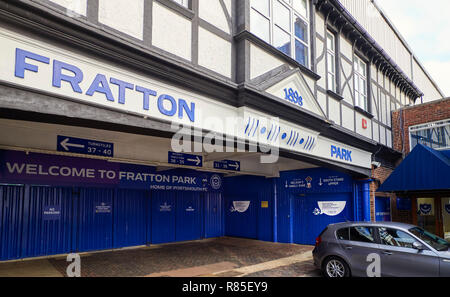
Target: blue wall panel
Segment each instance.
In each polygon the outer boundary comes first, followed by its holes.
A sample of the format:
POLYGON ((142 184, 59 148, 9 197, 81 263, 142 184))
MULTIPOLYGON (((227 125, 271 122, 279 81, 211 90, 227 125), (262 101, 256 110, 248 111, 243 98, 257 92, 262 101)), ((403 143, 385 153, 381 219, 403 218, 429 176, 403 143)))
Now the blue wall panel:
POLYGON ((182 241, 197 240, 202 237, 202 205, 200 199, 200 193, 196 192, 177 192, 176 211, 176 241, 182 241))
POLYGON ((20 250, 21 246, 22 220, 23 216, 24 187, 20 186, 6 186, 0 185, 0 260, 8 260, 20 258, 21 254, 20 250))
POLYGON ((147 244, 147 217, 150 217, 149 208, 148 204, 150 203, 150 192, 142 190, 122 189, 118 189, 114 198, 114 228, 113 226, 114 234, 113 238, 114 244, 114 248, 143 245, 147 244))
POLYGON ((151 243, 155 244, 162 243, 174 242, 176 239, 176 229, 175 225, 176 213, 176 192, 168 191, 153 191, 151 195, 152 197, 152 203, 151 234, 152 238, 151 243))
POLYGON ((273 191, 272 180, 261 177, 247 176, 226 178, 224 188, 225 194, 225 235, 230 236, 243 237, 271 241, 273 240, 273 191), (244 212, 235 211, 233 201, 251 201, 248 209, 244 212), (268 202, 268 208, 262 207, 262 201, 268 202))
POLYGON ((354 204, 352 192, 359 191, 359 187, 355 185, 352 177, 344 173, 338 172, 324 168, 310 169, 282 172, 276 181, 277 185, 277 241, 287 243, 314 244, 316 236, 330 223, 341 222, 354 219, 354 204), (318 201, 346 201, 346 207, 340 215, 336 216, 329 216, 325 214, 318 215, 314 215, 314 211, 318 208, 318 201))
POLYGON ((222 194, 219 192, 212 192, 210 193, 204 193, 204 237, 207 238, 215 237, 219 237, 224 235, 223 228, 223 205, 222 194))
POLYGON ((308 244, 313 245, 317 236, 330 224, 347 221, 351 221, 353 216, 352 198, 351 193, 335 193, 331 194, 310 194, 303 196, 292 195, 293 215, 293 242, 300 244, 308 244), (321 202, 334 201, 345 201, 345 207, 342 212, 335 216, 324 214, 320 214, 319 201, 321 202))
POLYGON ((29 190, 24 207, 24 222, 22 244, 22 253, 21 257, 33 257, 58 254, 70 253, 72 248, 72 236, 73 209, 72 188, 66 188, 44 187, 32 186, 29 190))
POLYGON ((91 188, 81 188, 78 201, 78 215, 77 246, 77 251, 87 251, 107 249, 111 249, 113 246, 113 203, 114 191, 113 189, 91 188))

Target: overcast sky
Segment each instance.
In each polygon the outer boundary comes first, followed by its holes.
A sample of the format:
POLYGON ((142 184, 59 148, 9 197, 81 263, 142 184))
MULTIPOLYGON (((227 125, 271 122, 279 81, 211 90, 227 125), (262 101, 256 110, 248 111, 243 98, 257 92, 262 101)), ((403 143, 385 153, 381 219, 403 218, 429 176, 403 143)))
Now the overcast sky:
POLYGON ((450 0, 376 0, 403 37, 409 45, 413 52, 446 96, 450 96, 450 19, 449 15, 450 7, 450 0))

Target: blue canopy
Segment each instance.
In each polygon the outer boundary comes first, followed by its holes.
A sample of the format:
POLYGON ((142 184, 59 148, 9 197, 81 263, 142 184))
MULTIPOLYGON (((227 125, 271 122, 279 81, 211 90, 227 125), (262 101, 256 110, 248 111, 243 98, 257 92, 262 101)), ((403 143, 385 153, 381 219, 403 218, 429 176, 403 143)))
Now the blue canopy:
POLYGON ((379 188, 377 192, 398 192, 423 191, 450 190, 450 150, 444 151, 437 151, 423 145, 418 144, 406 158, 402 162, 379 188))

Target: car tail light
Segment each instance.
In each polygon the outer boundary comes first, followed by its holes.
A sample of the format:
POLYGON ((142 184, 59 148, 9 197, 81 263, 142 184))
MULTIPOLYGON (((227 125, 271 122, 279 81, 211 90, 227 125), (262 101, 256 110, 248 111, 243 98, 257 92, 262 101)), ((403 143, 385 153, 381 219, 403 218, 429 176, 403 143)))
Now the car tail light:
POLYGON ((321 236, 320 236, 316 238, 315 244, 316 248, 322 241, 322 240, 321 236))

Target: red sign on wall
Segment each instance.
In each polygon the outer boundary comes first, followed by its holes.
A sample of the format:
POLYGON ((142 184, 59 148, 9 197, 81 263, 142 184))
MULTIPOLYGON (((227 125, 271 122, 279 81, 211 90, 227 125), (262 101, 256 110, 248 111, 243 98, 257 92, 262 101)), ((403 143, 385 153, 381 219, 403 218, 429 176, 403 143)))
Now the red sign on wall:
POLYGON ((367 120, 366 119, 362 119, 362 127, 363 129, 367 129, 367 120))

